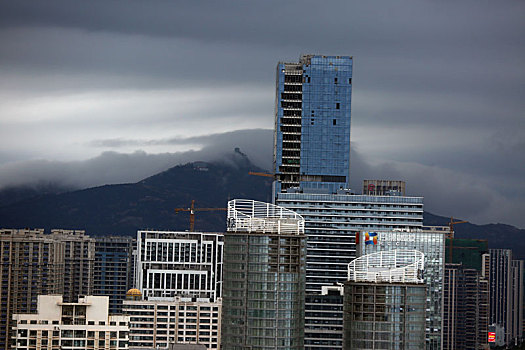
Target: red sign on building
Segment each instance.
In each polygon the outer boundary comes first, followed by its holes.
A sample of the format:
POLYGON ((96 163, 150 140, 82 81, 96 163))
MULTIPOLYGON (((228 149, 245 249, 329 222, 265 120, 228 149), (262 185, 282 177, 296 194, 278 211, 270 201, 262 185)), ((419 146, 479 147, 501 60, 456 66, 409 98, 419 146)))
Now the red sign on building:
POLYGON ((494 332, 488 332, 488 342, 491 343, 496 342, 496 333, 494 332))

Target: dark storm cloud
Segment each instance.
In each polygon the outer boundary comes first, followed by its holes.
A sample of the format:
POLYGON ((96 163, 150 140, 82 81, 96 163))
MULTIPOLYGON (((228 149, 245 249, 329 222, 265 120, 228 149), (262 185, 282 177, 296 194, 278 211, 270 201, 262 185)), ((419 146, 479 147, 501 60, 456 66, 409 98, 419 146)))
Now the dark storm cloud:
POLYGON ((351 54, 355 59, 352 104, 352 186, 357 189, 362 178, 399 178, 407 180, 411 195, 424 194, 426 208, 439 214, 463 216, 483 222, 504 220, 525 227, 522 216, 525 193, 525 117, 524 113, 525 49, 523 45, 525 2, 437 2, 409 0, 395 1, 220 1, 155 1, 61 1, 35 2, 0 2, 0 163, 0 185, 10 181, 59 178, 81 186, 136 180, 179 162, 216 157, 237 146, 260 164, 271 164, 271 133, 238 130, 273 127, 274 81, 276 61, 296 61, 300 53, 351 54), (61 161, 35 161, 31 158, 56 159, 71 150, 61 161), (121 164, 111 174, 108 164, 121 164), (69 162, 74 156, 87 161, 69 162), (115 152, 93 156, 109 149, 115 152), (106 175, 95 172, 106 168, 106 175))

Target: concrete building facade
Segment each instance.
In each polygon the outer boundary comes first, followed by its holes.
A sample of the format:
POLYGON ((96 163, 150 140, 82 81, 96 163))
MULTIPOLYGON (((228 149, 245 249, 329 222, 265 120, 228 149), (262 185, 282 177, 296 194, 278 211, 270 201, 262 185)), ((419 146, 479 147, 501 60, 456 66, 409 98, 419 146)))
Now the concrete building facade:
POLYGON ((79 230, 74 230, 52 229, 50 236, 65 243, 64 258, 65 265, 64 272, 64 290, 63 294, 65 302, 71 302, 76 301, 79 296, 93 295, 94 282, 93 280, 94 274, 95 252, 95 239, 85 234, 85 231, 79 230))
POLYGON ((169 298, 152 298, 148 300, 125 300, 123 304, 123 312, 130 317, 130 348, 142 349, 168 348, 173 345, 194 344, 202 345, 207 349, 220 349, 221 339, 221 314, 222 302, 220 298, 214 302, 207 299, 197 299, 177 297, 169 298))
POLYGON ((44 233, 44 229, 1 229, 0 234, 1 287, 0 292, 0 349, 9 349, 12 327, 12 315, 18 313, 29 313, 37 311, 38 301, 38 295, 56 293, 62 294, 64 290, 64 273, 65 263, 64 258, 65 246, 64 242, 58 240, 44 233))
POLYGON ((23 314, 13 314, 14 324, 13 349, 22 350, 38 349, 43 350, 54 350, 58 349, 65 350, 83 349, 90 350, 128 350, 129 317, 120 315, 110 315, 108 311, 110 299, 106 296, 86 296, 73 303, 65 303, 61 295, 39 295, 37 313, 23 314))

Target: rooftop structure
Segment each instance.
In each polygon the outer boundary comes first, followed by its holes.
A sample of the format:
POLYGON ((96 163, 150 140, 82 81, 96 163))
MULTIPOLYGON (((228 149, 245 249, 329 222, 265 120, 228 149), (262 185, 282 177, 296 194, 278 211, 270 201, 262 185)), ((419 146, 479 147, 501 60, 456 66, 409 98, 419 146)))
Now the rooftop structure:
POLYGON ((423 275, 424 265, 424 254, 416 250, 400 250, 382 251, 359 257, 348 264, 348 280, 356 282, 393 283, 424 283, 423 275))
POLYGON ((422 275, 426 285, 426 349, 431 350, 436 350, 441 349, 442 345, 443 307, 443 295, 445 262, 445 237, 449 232, 449 226, 423 226, 419 228, 408 229, 378 230, 362 231, 356 236, 357 248, 357 254, 359 257, 374 253, 403 249, 404 250, 416 250, 422 252, 425 257, 425 268, 422 275))
POLYGON ((271 204, 252 200, 240 199, 236 199, 228 202, 228 219, 227 228, 228 232, 252 232, 262 234, 268 233, 275 234, 295 234, 299 235, 304 234, 304 219, 296 213, 288 209, 271 204))

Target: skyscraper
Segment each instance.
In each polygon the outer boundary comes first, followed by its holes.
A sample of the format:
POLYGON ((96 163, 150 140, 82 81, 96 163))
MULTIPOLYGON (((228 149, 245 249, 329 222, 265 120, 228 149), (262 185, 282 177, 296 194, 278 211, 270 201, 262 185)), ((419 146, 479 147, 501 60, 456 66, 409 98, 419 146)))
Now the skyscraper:
POLYGON ((337 298, 333 295, 323 295, 323 286, 327 287, 346 281, 347 265, 355 256, 355 233, 362 230, 389 229, 409 229, 422 227, 423 197, 405 197, 405 183, 400 181, 371 180, 370 184, 382 187, 366 193, 374 195, 357 195, 349 189, 350 167, 350 143, 353 58, 349 56, 302 55, 299 62, 291 63, 280 62, 277 67, 274 145, 274 170, 277 177, 273 187, 275 204, 290 209, 305 218, 305 233, 307 237, 305 349, 342 349, 342 328, 343 324, 342 303, 333 309, 333 314, 340 316, 329 319, 318 318, 317 304, 320 300, 332 304, 337 298))
POLYGON ((522 337, 523 331, 523 260, 512 260, 512 251, 508 249, 490 249, 489 285, 490 307, 490 324, 494 324, 503 328, 505 343, 509 345, 522 337))
POLYGON ((348 188, 350 160, 350 134, 352 77, 353 59, 349 56, 335 56, 303 55, 297 63, 280 62, 277 67, 277 78, 274 147, 274 162, 277 181, 273 190, 277 193, 292 187, 329 188, 333 191, 340 187, 348 188))
POLYGON ((304 321, 305 246, 304 223, 302 217, 291 211, 271 204, 248 200, 233 200, 228 202, 228 226, 224 241, 224 275, 222 321, 222 349, 303 349, 304 321))

